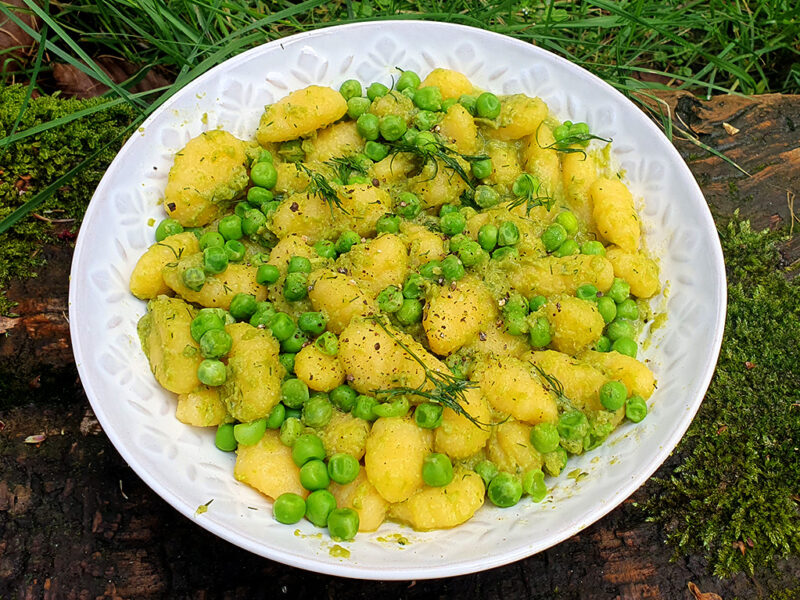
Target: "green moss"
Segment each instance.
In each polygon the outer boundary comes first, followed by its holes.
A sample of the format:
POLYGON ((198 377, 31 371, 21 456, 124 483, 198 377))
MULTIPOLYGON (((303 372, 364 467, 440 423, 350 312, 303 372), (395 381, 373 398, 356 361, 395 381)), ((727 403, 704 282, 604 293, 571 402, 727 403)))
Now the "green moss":
MULTIPOLYGON (((0 151, 0 219, 4 218, 43 188, 83 160, 89 154, 108 141, 113 134, 131 122, 134 113, 127 106, 117 106, 29 137, 0 151)), ((33 276, 42 263, 41 248, 48 242, 68 242, 72 240, 95 188, 118 148, 110 148, 35 212, 49 219, 74 219, 71 223, 55 224, 28 217, 2 236, 0 243, 0 314, 7 314, 14 305, 6 298, 5 291, 10 278, 33 276)), ((23 130, 101 103, 102 99, 84 100, 62 99, 51 96, 42 96, 31 101, 17 129, 23 130)), ((21 86, 0 87, 0 139, 10 134, 25 96, 25 89, 21 86)))
POLYGON ((797 354, 800 337, 800 283, 787 281, 781 270, 781 258, 776 246, 781 234, 754 231, 736 216, 720 233, 727 265, 729 300, 725 335, 717 370, 697 417, 676 452, 679 465, 668 478, 653 479, 644 508, 652 519, 664 525, 669 539, 682 553, 701 552, 707 557, 716 574, 722 577, 742 570, 752 573, 755 568, 772 564, 776 558, 800 552, 800 521, 796 497, 800 490, 800 463, 797 459, 800 439, 800 361, 797 354))

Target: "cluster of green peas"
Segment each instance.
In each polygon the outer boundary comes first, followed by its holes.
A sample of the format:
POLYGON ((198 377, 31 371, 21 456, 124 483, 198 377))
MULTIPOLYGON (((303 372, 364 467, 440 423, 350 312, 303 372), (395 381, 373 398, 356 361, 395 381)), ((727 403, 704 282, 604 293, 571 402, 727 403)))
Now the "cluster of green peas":
POLYGON ((579 287, 576 292, 576 297, 596 303, 598 310, 606 323, 604 333, 595 345, 596 350, 602 352, 614 351, 635 358, 638 352, 638 345, 635 340, 636 332, 635 322, 639 317, 639 310, 636 301, 630 297, 630 285, 621 278, 615 278, 609 290, 603 295, 593 284, 586 284, 579 287))

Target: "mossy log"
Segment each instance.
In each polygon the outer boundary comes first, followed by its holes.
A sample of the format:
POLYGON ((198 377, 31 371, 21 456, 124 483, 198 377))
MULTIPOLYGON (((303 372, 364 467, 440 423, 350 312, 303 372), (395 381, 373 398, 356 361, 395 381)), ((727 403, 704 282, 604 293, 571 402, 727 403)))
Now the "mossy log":
MULTIPOLYGON (((377 595, 400 598, 457 597, 466 599, 545 598, 691 599, 690 581, 705 593, 715 593, 726 599, 768 597, 772 591, 798 585, 800 560, 782 564, 779 575, 773 572, 719 580, 708 574, 706 562, 696 557, 671 562, 672 550, 663 543, 663 532, 631 504, 648 496, 647 485, 602 520, 554 548, 517 563, 483 573, 444 580, 412 582, 358 582, 311 574, 256 557, 219 539, 179 515, 150 490, 126 465, 99 429, 78 381, 69 344, 67 296, 72 243, 67 239, 62 245, 45 247, 47 262, 36 278, 12 283, 7 296, 18 303, 15 317, 0 317, 0 407, 0 491, 0 598, 319 598, 359 598, 377 595), (39 444, 25 443, 28 436, 45 435, 39 444)), ((800 190, 800 97, 770 95, 753 98, 722 96, 704 103, 683 92, 662 95, 680 122, 702 142, 725 153, 748 172, 749 176, 693 144, 678 139, 675 144, 695 174, 717 219, 723 221, 737 209, 757 227, 779 227, 790 222, 792 193, 800 190)), ((797 236, 781 247, 787 266, 800 258, 797 236)), ((667 475, 680 459, 674 456, 661 472, 667 475)))

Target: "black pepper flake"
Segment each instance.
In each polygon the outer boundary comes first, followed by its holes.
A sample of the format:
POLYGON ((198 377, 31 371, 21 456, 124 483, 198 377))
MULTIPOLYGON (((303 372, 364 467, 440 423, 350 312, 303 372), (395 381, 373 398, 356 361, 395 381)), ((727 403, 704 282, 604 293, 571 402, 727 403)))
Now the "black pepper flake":
POLYGON ((175 203, 170 202, 170 203, 167 204, 167 208, 172 212, 176 210, 176 208, 177 208, 175 203))
POLYGON ((375 187, 380 187, 380 182, 377 178, 373 178, 371 184, 375 187))
POLYGON ((480 333, 479 331, 479 339, 482 341, 486 341, 487 337, 485 333, 481 331, 480 333))
POLYGON ((348 274, 348 270, 344 267, 340 267, 336 270, 341 274, 348 274))
POLYGON ((299 210, 299 206, 297 202, 293 202, 290 206, 290 210, 293 212, 297 212, 299 210))
POLYGON ((375 343, 374 348, 376 351, 380 349, 381 346, 380 343, 375 343))

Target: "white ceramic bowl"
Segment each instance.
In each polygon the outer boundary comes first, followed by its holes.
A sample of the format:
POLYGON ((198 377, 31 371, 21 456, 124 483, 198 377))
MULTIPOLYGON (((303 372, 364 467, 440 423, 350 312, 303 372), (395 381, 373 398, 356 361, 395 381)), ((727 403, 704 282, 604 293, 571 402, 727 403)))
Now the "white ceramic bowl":
POLYGON ((118 451, 148 485, 184 515, 220 537, 262 556, 312 571, 368 579, 409 579, 443 577, 479 571, 527 557, 562 541, 604 516, 638 488, 668 456, 690 424, 711 378, 721 344, 726 303, 723 257, 712 218, 692 174, 660 130, 635 106, 603 81, 565 60, 529 44, 477 29, 443 23, 399 21, 353 24, 296 35, 263 45, 229 60, 186 86, 155 112, 122 148, 95 191, 78 239, 71 272, 70 319, 73 348, 81 379, 98 419, 118 451), (269 501, 232 478, 234 457, 215 450, 212 431, 184 426, 173 417, 175 400, 155 383, 139 345, 135 324, 146 308, 128 292, 128 278, 137 260, 154 238, 147 220, 164 218, 160 201, 175 151, 200 132, 221 127, 242 138, 252 138, 264 105, 310 83, 337 87, 346 78, 390 83, 398 66, 424 75, 434 67, 449 67, 465 73, 477 86, 503 94, 521 92, 542 97, 559 118, 587 122, 595 134, 614 139, 613 152, 641 206, 647 243, 660 257, 661 275, 670 292, 654 304, 670 314, 665 326, 652 333, 652 343, 641 352, 658 377, 658 388, 650 402, 650 414, 640 425, 623 424, 601 448, 571 460, 546 502, 535 504, 526 499, 510 510, 484 506, 471 521, 454 529, 421 533, 387 522, 375 534, 359 534, 354 542, 339 544, 350 551, 349 559, 332 556, 330 539, 307 521, 291 527, 274 522, 269 501), (212 500, 205 514, 195 515, 197 507, 212 500))

